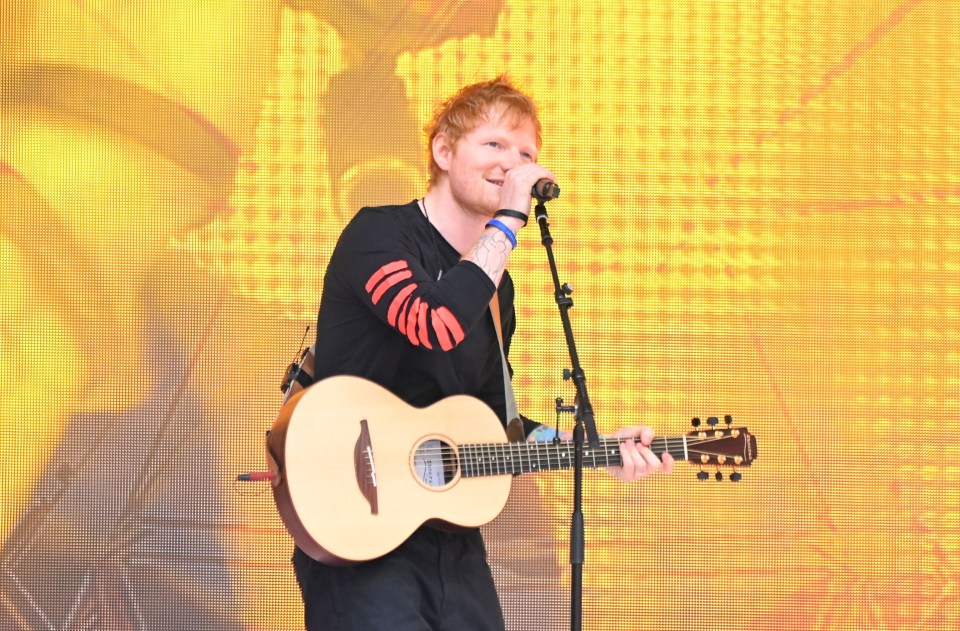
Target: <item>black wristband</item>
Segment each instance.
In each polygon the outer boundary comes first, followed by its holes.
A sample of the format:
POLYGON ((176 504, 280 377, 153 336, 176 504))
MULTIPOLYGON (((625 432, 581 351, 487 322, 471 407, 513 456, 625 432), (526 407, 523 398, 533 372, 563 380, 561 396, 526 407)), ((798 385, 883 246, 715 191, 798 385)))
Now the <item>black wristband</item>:
POLYGON ((503 216, 510 217, 523 220, 524 226, 527 225, 529 217, 522 212, 510 209, 499 209, 495 214, 495 216, 503 216))

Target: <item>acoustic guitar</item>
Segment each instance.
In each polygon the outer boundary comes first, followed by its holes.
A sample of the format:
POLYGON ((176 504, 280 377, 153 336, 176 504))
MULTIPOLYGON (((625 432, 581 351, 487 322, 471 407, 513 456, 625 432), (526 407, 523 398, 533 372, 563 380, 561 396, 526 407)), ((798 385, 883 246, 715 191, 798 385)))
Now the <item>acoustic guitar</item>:
MULTIPOLYGON (((446 529, 474 528, 493 520, 505 506, 515 474, 568 468, 574 464, 573 442, 508 442, 502 425, 493 411, 481 401, 465 395, 452 396, 426 408, 413 407, 378 385, 358 377, 338 376, 324 379, 296 393, 282 407, 268 437, 268 457, 273 475, 273 495, 281 518, 297 545, 312 558, 329 565, 345 565, 373 559, 392 551, 425 522, 446 529)), ((731 479, 739 480, 737 468, 749 466, 757 456, 756 438, 745 428, 722 427, 711 417, 712 426, 678 437, 658 437, 650 449, 707 467, 734 467, 731 479)), ((585 467, 604 467, 621 464, 620 439, 603 439, 597 451, 584 444, 583 461, 585 467)))

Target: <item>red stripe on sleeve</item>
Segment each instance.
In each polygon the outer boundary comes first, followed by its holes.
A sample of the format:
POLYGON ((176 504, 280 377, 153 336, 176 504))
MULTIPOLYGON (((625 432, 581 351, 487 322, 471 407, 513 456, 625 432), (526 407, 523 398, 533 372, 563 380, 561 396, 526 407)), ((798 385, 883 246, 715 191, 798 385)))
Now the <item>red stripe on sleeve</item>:
MULTIPOLYGON (((411 283, 399 291, 399 292, 392 302, 388 310, 387 319, 390 326, 397 327, 398 323, 402 327, 404 323, 403 318, 398 319, 398 314, 401 310, 403 305, 409 296, 417 287, 417 283, 411 283)), ((403 327, 400 331, 403 332, 403 327)))
POLYGON ((456 345, 463 341, 465 335, 463 330, 456 317, 445 307, 438 307, 435 312, 442 321, 453 337, 454 345, 456 345))
POLYGON ((449 351, 453 349, 455 345, 451 339, 447 328, 440 316, 438 314, 436 310, 431 310, 431 316, 432 324, 434 331, 437 336, 441 349, 445 351, 449 351))
POLYGON ((371 293, 376 285, 387 275, 400 270, 407 269, 409 266, 405 260, 398 260, 384 265, 369 278, 365 286, 365 290, 369 293, 371 293))
POLYGON ((421 303, 417 314, 418 320, 418 333, 421 344, 426 348, 432 350, 432 346, 429 339, 430 329, 427 324, 427 319, 428 305, 425 303, 421 303))
POLYGON ((401 334, 406 335, 406 327, 407 319, 406 315, 411 301, 409 298, 404 301, 399 310, 399 315, 398 315, 396 328, 398 329, 401 334))
POLYGON ((420 304, 420 298, 416 298, 413 303, 409 308, 407 312, 406 334, 411 343, 415 346, 419 345, 419 340, 416 331, 416 319, 420 304))
POLYGON ((384 293, 397 284, 412 277, 412 272, 408 269, 406 270, 394 273, 386 277, 377 287, 371 298, 374 305, 378 304, 384 293))

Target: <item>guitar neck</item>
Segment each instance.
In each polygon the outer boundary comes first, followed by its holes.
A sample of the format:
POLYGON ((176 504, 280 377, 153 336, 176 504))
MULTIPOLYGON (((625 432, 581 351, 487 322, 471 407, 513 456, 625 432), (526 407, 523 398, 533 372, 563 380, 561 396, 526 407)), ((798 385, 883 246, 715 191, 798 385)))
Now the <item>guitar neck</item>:
MULTIPOLYGON (((572 468, 574 464, 575 450, 573 440, 558 442, 521 442, 461 445, 459 450, 463 476, 468 477, 515 474, 572 468)), ((619 446, 624 439, 601 439, 599 450, 592 449, 585 442, 583 450, 583 466, 591 468, 618 466, 622 464, 619 446)), ((649 448, 659 456, 668 452, 677 460, 689 460, 692 444, 700 439, 688 436, 655 438, 649 448)))

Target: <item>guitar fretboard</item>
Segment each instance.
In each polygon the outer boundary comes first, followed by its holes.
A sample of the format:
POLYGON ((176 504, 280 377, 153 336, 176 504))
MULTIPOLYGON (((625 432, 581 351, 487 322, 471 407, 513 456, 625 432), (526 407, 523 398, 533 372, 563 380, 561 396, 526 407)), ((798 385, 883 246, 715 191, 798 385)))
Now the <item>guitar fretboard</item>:
MULTIPOLYGON (((574 464, 574 444, 571 440, 555 443, 551 442, 541 443, 523 442, 480 444, 464 444, 459 447, 462 476, 469 477, 514 474, 571 468, 574 464)), ((658 456, 668 452, 677 460, 687 460, 694 451, 698 454, 704 452, 701 443, 710 440, 685 436, 672 438, 666 437, 655 439, 650 447, 658 456)), ((592 468, 622 465, 619 446, 623 439, 601 439, 599 450, 592 449, 585 443, 583 451, 583 465, 592 468)))

